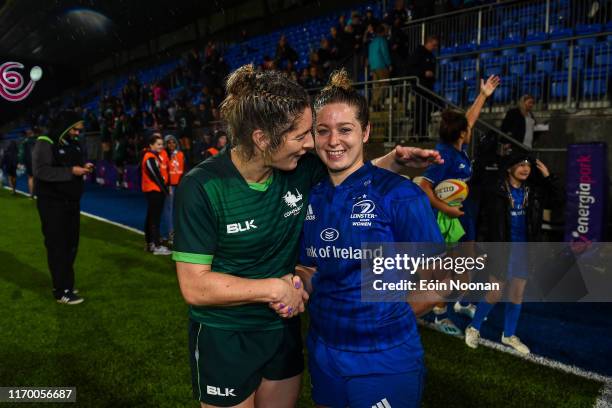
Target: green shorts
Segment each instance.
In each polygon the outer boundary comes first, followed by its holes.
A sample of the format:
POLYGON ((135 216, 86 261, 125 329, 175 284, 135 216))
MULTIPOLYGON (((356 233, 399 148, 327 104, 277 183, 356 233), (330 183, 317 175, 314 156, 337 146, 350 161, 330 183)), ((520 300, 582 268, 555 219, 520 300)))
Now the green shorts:
POLYGON ((207 404, 223 407, 236 405, 247 399, 259 386, 263 378, 270 380, 281 380, 293 377, 301 373, 304 369, 303 350, 299 317, 290 320, 284 328, 265 331, 234 331, 218 329, 190 320, 189 329, 189 346, 194 398, 207 404))

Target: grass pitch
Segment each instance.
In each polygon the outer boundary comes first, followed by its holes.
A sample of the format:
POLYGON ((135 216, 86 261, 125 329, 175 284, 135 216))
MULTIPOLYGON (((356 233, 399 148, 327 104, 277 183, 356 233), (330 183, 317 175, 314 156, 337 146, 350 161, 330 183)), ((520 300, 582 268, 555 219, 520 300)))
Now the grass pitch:
MULTIPOLYGON (((142 406, 175 407, 198 406, 192 399, 187 350, 187 308, 180 295, 172 261, 167 257, 156 257, 143 252, 143 237, 111 225, 83 217, 81 227, 81 241, 76 266, 76 284, 85 300, 80 306, 57 305, 51 295, 51 285, 38 215, 33 201, 0 190, 0 207, 2 216, 0 240, 0 386, 77 386, 77 406, 142 406)), ((425 407, 593 407, 601 384, 530 363, 483 347, 476 350, 467 349, 461 340, 424 329, 420 332, 426 352, 427 375, 424 402, 425 407)), ((299 407, 312 407, 308 386, 303 386, 299 407)), ((306 374, 304 384, 310 384, 306 374)))

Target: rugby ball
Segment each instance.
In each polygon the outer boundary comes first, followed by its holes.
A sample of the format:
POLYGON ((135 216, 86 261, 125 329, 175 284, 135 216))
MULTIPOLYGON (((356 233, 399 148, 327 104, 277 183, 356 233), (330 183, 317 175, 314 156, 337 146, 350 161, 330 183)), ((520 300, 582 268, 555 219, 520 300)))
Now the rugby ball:
POLYGON ((441 182, 435 187, 434 191, 437 197, 448 204, 454 204, 463 202, 467 197, 469 191, 468 187, 466 183, 460 180, 456 179, 448 179, 441 182))

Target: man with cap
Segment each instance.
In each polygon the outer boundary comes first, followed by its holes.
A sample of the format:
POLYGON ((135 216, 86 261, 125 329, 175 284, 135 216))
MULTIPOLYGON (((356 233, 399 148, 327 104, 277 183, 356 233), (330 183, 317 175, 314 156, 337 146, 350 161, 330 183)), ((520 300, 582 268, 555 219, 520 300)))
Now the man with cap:
POLYGON ((76 257, 79 241, 80 219, 80 201, 83 191, 83 176, 93 171, 93 163, 83 163, 83 155, 77 138, 84 130, 83 119, 74 111, 62 111, 52 121, 49 128, 49 135, 38 137, 32 153, 32 161, 35 189, 38 198, 37 207, 41 221, 45 244, 47 251, 47 260, 53 283, 53 294, 58 303, 73 305, 82 303, 83 299, 75 293, 73 265, 76 257))

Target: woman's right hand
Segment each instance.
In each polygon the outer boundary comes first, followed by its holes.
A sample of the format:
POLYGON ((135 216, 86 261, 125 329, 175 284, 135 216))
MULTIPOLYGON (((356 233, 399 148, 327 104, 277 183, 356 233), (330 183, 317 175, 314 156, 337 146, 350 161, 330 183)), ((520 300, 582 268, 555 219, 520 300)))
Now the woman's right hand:
POLYGON ((459 206, 452 206, 448 205, 446 209, 444 211, 449 217, 454 218, 458 218, 464 215, 464 212, 460 209, 463 207, 459 206))
POLYGON ((305 311, 305 303, 308 301, 309 295, 304 289, 303 285, 299 276, 295 276, 292 274, 288 274, 283 277, 278 279, 277 295, 279 300, 275 302, 272 302, 268 305, 279 314, 282 318, 290 318, 305 311))

